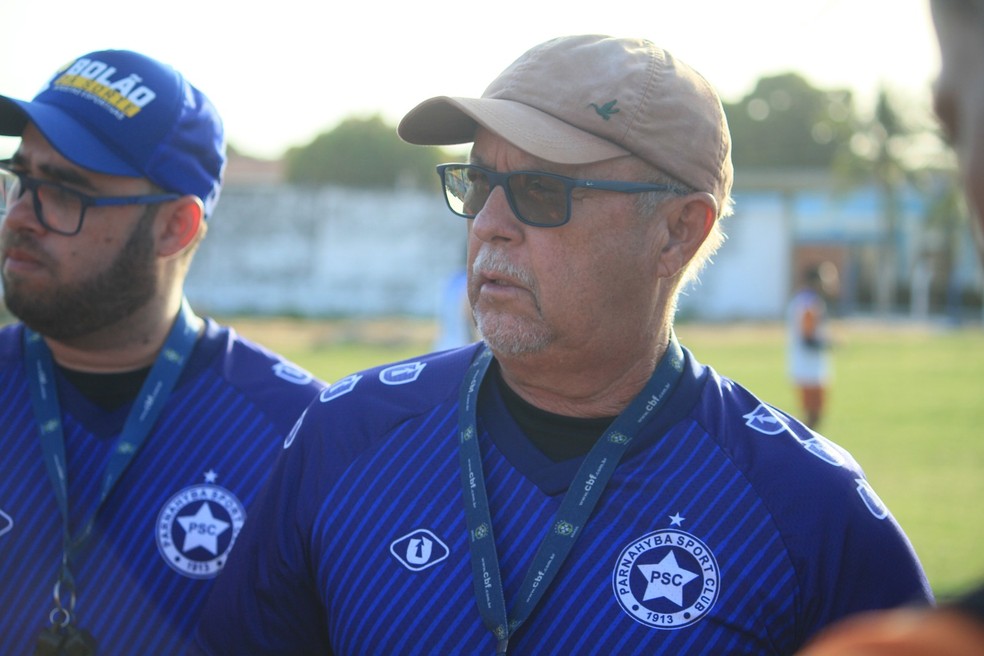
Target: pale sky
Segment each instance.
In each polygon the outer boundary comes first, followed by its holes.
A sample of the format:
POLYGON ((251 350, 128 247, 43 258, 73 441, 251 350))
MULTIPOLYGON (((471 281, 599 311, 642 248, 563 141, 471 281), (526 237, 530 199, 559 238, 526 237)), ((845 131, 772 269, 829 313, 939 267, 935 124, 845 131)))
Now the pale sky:
MULTIPOLYGON (((136 49, 173 65, 211 98, 224 118, 229 141, 243 152, 260 157, 276 157, 289 147, 304 145, 348 116, 378 114, 394 125, 415 103, 435 95, 479 95, 499 72, 530 47, 555 36, 582 32, 649 38, 701 72, 728 102, 741 99, 761 76, 796 70, 819 89, 852 88, 861 102, 869 102, 881 85, 924 103, 939 60, 926 0, 553 0, 443 1, 277 0, 261 4, 252 0, 170 0, 164 3, 127 0, 2 0, 3 35, 0 39, 0 94, 30 99, 57 68, 77 56, 104 48, 136 49)), ((16 143, 0 137, 0 157, 11 153, 16 143)))

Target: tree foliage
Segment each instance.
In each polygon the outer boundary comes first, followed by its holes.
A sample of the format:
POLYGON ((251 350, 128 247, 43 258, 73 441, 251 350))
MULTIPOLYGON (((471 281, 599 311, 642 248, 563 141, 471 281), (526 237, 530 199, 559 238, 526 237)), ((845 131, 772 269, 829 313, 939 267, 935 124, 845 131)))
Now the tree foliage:
POLYGON ((788 73, 760 79, 752 92, 736 103, 723 103, 732 134, 734 163, 737 170, 750 169, 805 168, 830 169, 841 150, 846 148, 850 141, 853 113, 852 95, 847 91, 826 91, 813 88, 800 74, 788 73))
POLYGON ((360 188, 392 188, 396 186, 421 187, 436 183, 435 166, 450 157, 442 148, 409 145, 400 139, 394 126, 387 125, 379 115, 366 118, 349 117, 332 130, 317 136, 309 145, 290 149, 285 155, 286 177, 289 183, 315 186, 332 184, 360 188))
MULTIPOLYGON (((856 179, 857 175, 885 177, 898 165, 912 169, 921 168, 912 163, 884 157, 894 152, 912 150, 902 147, 925 135, 926 129, 911 129, 892 110, 891 100, 882 94, 872 116, 860 116, 849 90, 818 90, 796 72, 760 78, 750 93, 736 103, 723 103, 732 135, 734 164, 738 171, 748 170, 813 169, 833 172, 843 179, 856 179)), ((408 145, 397 136, 395 127, 387 124, 378 114, 370 117, 349 117, 330 131, 320 134, 307 145, 290 149, 284 156, 287 182, 314 186, 330 184, 362 188, 424 187, 435 184, 435 164, 459 158, 446 149, 408 145)))

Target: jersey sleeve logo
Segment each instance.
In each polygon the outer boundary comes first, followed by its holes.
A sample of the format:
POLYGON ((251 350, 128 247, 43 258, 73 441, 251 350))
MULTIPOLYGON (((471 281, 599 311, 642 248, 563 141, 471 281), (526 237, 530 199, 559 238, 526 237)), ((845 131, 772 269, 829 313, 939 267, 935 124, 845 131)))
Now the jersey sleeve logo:
POLYGON ((164 505, 159 514, 155 525, 158 550, 170 567, 181 575, 196 579, 213 578, 219 574, 245 521, 246 513, 244 506, 232 492, 215 484, 217 476, 212 470, 205 474, 206 483, 184 488, 170 498, 164 505))
POLYGON ((390 551, 400 564, 412 571, 420 571, 433 566, 448 558, 449 550, 445 543, 438 538, 435 534, 426 529, 418 529, 399 538, 390 544, 390 551))
POLYGON ((785 420, 780 416, 771 408, 764 404, 760 404, 753 410, 742 417, 746 419, 746 425, 761 433, 769 435, 776 435, 788 430, 785 420))
POLYGON ((363 376, 359 374, 353 374, 334 383, 322 391, 319 398, 322 403, 326 403, 330 401, 354 390, 356 386, 363 376))
POLYGON ((379 379, 383 384, 390 385, 400 385, 410 383, 416 381, 426 364, 421 362, 412 362, 392 366, 384 369, 379 373, 379 379))
POLYGON ((876 518, 880 520, 884 519, 889 516, 889 511, 887 507, 874 490, 868 481, 863 478, 856 478, 857 487, 856 490, 870 513, 876 518))
MULTIPOLYGON (((640 623, 655 629, 676 630, 692 625, 707 615, 719 597, 721 579, 716 558, 707 545, 689 532, 671 528, 650 533, 636 539, 626 546, 619 555, 613 571, 612 584, 616 598, 623 611, 640 623)), ((676 526, 685 519, 678 514, 671 519, 676 526)))
POLYGON ((814 434, 810 439, 804 440, 798 440, 801 446, 814 456, 835 467, 843 467, 847 461, 844 455, 835 444, 818 434, 814 434))
POLYGON ((788 427, 786 421, 780 414, 770 407, 764 404, 759 404, 754 410, 742 417, 746 419, 746 425, 761 433, 769 435, 777 435, 786 431, 797 440, 801 446, 814 456, 835 467, 843 467, 847 461, 842 451, 835 444, 818 434, 811 432, 811 436, 807 439, 802 439, 788 427))
POLYGON ((313 380, 313 376, 308 372, 297 366, 286 362, 280 362, 272 366, 274 375, 288 382, 299 385, 304 385, 309 383, 313 380))

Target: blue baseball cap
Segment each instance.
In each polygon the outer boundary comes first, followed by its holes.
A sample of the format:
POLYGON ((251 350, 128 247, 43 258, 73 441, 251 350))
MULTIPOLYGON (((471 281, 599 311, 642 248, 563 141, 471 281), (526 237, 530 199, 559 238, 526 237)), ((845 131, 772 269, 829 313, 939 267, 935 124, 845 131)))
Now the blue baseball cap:
POLYGON ((0 135, 20 136, 30 120, 58 152, 78 166, 104 174, 147 178, 167 192, 195 195, 203 201, 206 216, 210 215, 219 197, 226 160, 226 149, 223 124, 215 108, 208 98, 171 67, 139 53, 123 50, 104 50, 85 55, 61 67, 31 102, 0 96, 0 135))

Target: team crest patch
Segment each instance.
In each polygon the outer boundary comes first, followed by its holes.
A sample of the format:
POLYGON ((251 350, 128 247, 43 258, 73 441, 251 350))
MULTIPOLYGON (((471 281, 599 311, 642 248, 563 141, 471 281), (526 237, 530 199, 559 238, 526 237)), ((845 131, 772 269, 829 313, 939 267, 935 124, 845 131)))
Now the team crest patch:
POLYGON ((228 490, 215 484, 217 476, 213 470, 205 474, 206 483, 184 488, 168 500, 160 512, 156 524, 156 539, 159 552, 172 569, 185 576, 197 579, 214 578, 222 569, 246 518, 245 508, 238 498, 228 490))
POLYGON ((695 623, 708 613, 718 598, 720 587, 720 574, 716 559, 706 544, 692 534, 676 529, 666 529, 644 535, 627 545, 620 554, 614 569, 612 581, 615 595, 622 609, 638 622, 657 629, 670 630, 680 629, 695 623))

